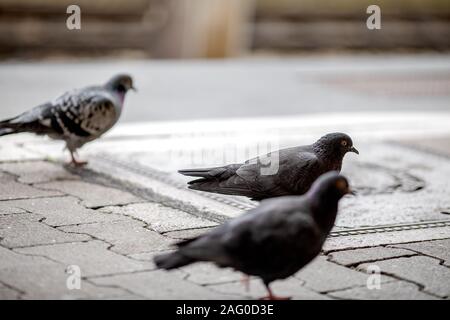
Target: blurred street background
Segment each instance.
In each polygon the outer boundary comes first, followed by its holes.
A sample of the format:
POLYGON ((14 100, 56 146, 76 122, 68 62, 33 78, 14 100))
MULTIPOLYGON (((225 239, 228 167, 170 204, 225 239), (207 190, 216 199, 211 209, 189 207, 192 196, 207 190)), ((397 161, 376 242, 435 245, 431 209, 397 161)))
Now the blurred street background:
POLYGON ((130 96, 122 121, 144 121, 234 117, 253 117, 339 111, 394 110, 447 110, 450 84, 450 5, 444 0, 359 1, 261 0, 182 0, 78 1, 81 11, 81 30, 66 29, 66 8, 72 2, 61 0, 0 0, 0 77, 2 101, 0 117, 8 117, 54 97, 71 88, 103 82, 114 73, 127 72, 134 76, 139 93, 130 96), (367 7, 375 3, 381 7, 381 30, 370 30, 366 27, 367 7))

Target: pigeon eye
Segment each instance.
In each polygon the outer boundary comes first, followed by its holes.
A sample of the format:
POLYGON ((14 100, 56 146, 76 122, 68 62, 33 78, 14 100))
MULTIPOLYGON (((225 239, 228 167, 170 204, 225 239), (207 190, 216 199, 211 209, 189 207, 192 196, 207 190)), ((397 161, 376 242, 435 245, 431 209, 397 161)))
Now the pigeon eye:
POLYGON ((338 190, 345 190, 347 187, 347 183, 342 179, 340 179, 336 181, 336 186, 338 190))
POLYGON ((347 141, 346 140, 342 140, 341 143, 341 145, 345 147, 346 145, 347 147, 347 141))

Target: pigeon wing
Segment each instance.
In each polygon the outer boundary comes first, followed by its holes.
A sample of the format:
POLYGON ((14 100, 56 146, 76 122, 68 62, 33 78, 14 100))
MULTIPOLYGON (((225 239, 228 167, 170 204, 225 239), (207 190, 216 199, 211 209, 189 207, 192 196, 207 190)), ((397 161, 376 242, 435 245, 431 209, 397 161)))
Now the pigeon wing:
POLYGON ((43 122, 49 123, 60 132, 66 135, 73 135, 81 137, 88 137, 92 136, 97 137, 104 133, 113 126, 117 119, 116 110, 114 106, 114 99, 110 94, 103 90, 97 89, 84 89, 66 93, 55 101, 52 108, 48 109, 42 118, 43 122))
POLYGON ((236 171, 236 175, 244 180, 248 188, 255 192, 253 196, 255 199, 261 198, 294 194, 301 194, 305 193, 320 172, 320 162, 316 156, 310 152, 301 152, 298 148, 283 149, 276 153, 272 153, 259 157, 247 162, 236 171))

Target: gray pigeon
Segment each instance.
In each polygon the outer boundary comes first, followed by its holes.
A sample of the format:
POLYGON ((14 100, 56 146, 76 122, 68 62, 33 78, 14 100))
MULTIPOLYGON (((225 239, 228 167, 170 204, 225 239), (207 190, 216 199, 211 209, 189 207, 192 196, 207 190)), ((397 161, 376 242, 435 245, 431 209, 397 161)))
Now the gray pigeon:
POLYGON ((190 189, 232 195, 246 196, 254 200, 261 200, 267 198, 289 195, 301 195, 307 192, 315 180, 322 174, 329 171, 340 171, 344 155, 348 152, 360 153, 353 146, 352 138, 343 133, 331 133, 322 137, 312 145, 308 145, 284 149, 259 157, 247 161, 241 164, 231 164, 222 167, 180 170, 179 173, 187 176, 201 177, 188 183, 190 189), (265 165, 271 161, 270 159, 278 159, 278 170, 273 174, 266 174, 265 165))
POLYGON ((67 92, 57 98, 53 101, 42 104, 16 117, 9 119, 0 122, 0 136, 23 132, 28 132, 40 135, 47 135, 54 139, 64 140, 69 151, 74 165, 81 165, 87 163, 75 159, 76 150, 86 143, 98 138, 112 127, 119 119, 123 106, 125 96, 128 90, 134 89, 132 78, 124 73, 113 77, 106 84, 99 86, 92 86, 67 92))
POLYGON ((300 196, 287 196, 264 200, 258 207, 249 211, 245 214, 228 222, 201 236, 178 243, 178 248, 175 252, 156 256, 154 260, 158 268, 167 270, 181 267, 195 262, 204 261, 213 262, 220 267, 230 267, 249 275, 258 276, 266 286, 269 299, 277 298, 272 292, 269 285, 273 281, 286 278, 294 274, 318 255, 326 238, 334 224, 338 208, 338 201, 346 194, 351 192, 346 178, 334 171, 322 175, 313 185, 306 195, 300 196))

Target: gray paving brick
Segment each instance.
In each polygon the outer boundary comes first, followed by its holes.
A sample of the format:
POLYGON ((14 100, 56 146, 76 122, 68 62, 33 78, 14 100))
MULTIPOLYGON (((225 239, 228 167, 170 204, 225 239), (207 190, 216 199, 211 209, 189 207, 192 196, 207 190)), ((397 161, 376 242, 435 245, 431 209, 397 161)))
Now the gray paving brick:
MULTIPOLYGON (((12 287, 23 292, 22 299, 106 299, 129 298, 131 294, 119 288, 114 288, 98 287, 86 281, 81 280, 81 289, 68 290, 66 283, 68 275, 65 270, 69 265, 55 262, 34 253, 22 253, 4 248, 0 246, 0 282, 12 287)), ((83 268, 81 268, 81 276, 84 277, 83 268)), ((65 248, 58 247, 61 251, 65 248)), ((78 253, 74 252, 75 256, 78 253)))
POLYGON ((12 208, 20 208, 27 211, 41 215, 45 218, 45 223, 52 226, 58 226, 106 221, 112 221, 126 218, 116 215, 102 213, 96 210, 87 209, 79 203, 79 200, 73 197, 67 196, 63 197, 57 197, 9 201, 1 203, 5 206, 9 206, 12 208))
POLYGON ((131 254, 154 251, 165 250, 169 249, 174 242, 174 240, 161 235, 153 231, 144 228, 145 224, 130 218, 129 219, 117 221, 97 223, 76 226, 62 227, 59 229, 70 232, 77 232, 89 234, 97 238, 113 244, 112 251, 127 255, 131 254))
POLYGON ((401 281, 392 281, 394 282, 385 283, 380 286, 380 289, 373 289, 371 290, 366 287, 360 287, 329 293, 328 295, 336 298, 343 299, 372 300, 433 300, 438 298, 420 291, 418 286, 414 284, 401 281))
POLYGON ((386 232, 366 234, 335 237, 331 238, 326 241, 323 248, 324 251, 332 251, 353 248, 357 248, 374 246, 387 245, 402 243, 407 243, 413 241, 425 241, 442 239, 446 239, 450 238, 450 228, 446 227, 434 227, 436 228, 418 229, 394 232, 386 232))
POLYGON ((69 276, 66 272, 66 266, 55 263, 45 264, 18 266, 15 268, 0 271, 1 276, 8 278, 8 282, 13 283, 15 287, 19 288, 26 293, 21 297, 24 299, 114 299, 124 297, 128 297, 129 293, 122 289, 118 288, 109 288, 96 286, 86 281, 81 280, 81 284, 80 289, 68 289, 66 282, 69 276))
MULTIPOLYGON (((271 286, 272 291, 277 295, 281 297, 290 297, 295 300, 329 300, 330 298, 325 295, 320 294, 303 286, 302 281, 294 278, 290 278, 285 280, 273 282, 271 286)), ((240 281, 220 284, 210 285, 208 287, 215 291, 228 294, 232 294, 243 298, 254 299, 258 299, 267 295, 267 291, 262 283, 259 279, 252 278, 249 283, 249 289, 247 292, 244 284, 240 281)))
POLYGON ((42 216, 34 214, 17 214, 15 215, 8 215, 0 216, 0 244, 9 248, 18 247, 30 246, 44 244, 81 241, 90 239, 90 237, 85 235, 70 234, 63 232, 39 222, 42 216))
POLYGON ((411 250, 427 255, 435 257, 444 261, 443 264, 450 267, 450 239, 445 239, 441 240, 430 241, 411 243, 405 244, 393 245, 394 247, 403 248, 411 250))
POLYGON ((81 269, 82 275, 87 277, 145 270, 149 268, 148 263, 136 261, 108 250, 109 245, 103 242, 94 240, 95 241, 73 243, 59 244, 16 249, 19 253, 41 255, 59 262, 65 265, 78 265, 81 269))
MULTIPOLYGON (((332 262, 327 261, 325 256, 319 256, 303 269, 298 272, 295 277, 304 281, 305 281, 305 286, 317 292, 325 292, 364 285, 367 283, 367 279, 369 275, 337 264, 332 262)), ((385 282, 393 279, 382 275, 381 282, 385 282)))
POLYGON ((213 229, 214 228, 200 228, 198 229, 193 229, 177 231, 169 232, 165 233, 164 235, 171 238, 179 240, 184 240, 193 238, 203 234, 213 229))
POLYGON ((41 190, 28 185, 16 182, 12 176, 6 174, 0 173, 0 200, 5 200, 22 199, 53 196, 63 195, 60 192, 51 190, 41 190))
POLYGON ((7 269, 13 269, 20 265, 29 265, 31 266, 41 264, 47 264, 51 262, 44 257, 28 255, 24 255, 9 249, 0 246, 0 281, 5 279, 2 276, 2 270, 7 269))
POLYGON ((147 223, 151 229, 161 233, 176 230, 217 226, 216 225, 218 224, 209 220, 194 216, 183 211, 165 206, 157 203, 141 203, 118 207, 107 207, 101 209, 104 211, 127 215, 143 221, 147 223))
POLYGON ((201 300, 214 299, 231 299, 235 298, 234 296, 213 291, 199 285, 183 280, 184 274, 176 270, 168 272, 166 271, 157 270, 148 272, 142 272, 131 274, 118 275, 91 279, 92 282, 102 285, 112 285, 127 289, 134 293, 149 299, 197 299, 201 300))
POLYGON ((192 282, 204 285, 209 284, 213 284, 225 282, 229 282, 239 280, 242 278, 242 273, 236 272, 229 268, 217 268, 214 264, 210 263, 197 263, 182 268, 183 272, 189 273, 187 279, 192 282))
POLYGON ((64 169, 62 165, 54 163, 47 161, 33 161, 29 162, 24 162, 4 163, 0 164, 0 170, 2 170, 18 176, 18 182, 25 183, 25 184, 46 182, 58 180, 68 180, 79 179, 79 177, 70 173, 64 169))
POLYGON ((41 154, 27 150, 17 144, 18 141, 17 136, 6 136, 2 138, 2 142, 0 146, 0 162, 9 161, 15 161, 36 160, 45 158, 45 156, 41 154))
POLYGON ((130 204, 131 203, 143 201, 142 200, 127 192, 121 190, 81 181, 76 181, 69 180, 65 181, 61 181, 39 184, 35 185, 38 187, 44 189, 60 191, 67 194, 75 196, 82 200, 82 204, 87 207, 93 208, 105 206, 130 204))
POLYGON ((15 300, 19 299, 20 295, 20 292, 16 290, 4 285, 0 283, 0 300, 15 300))
POLYGON ((162 250, 160 251, 148 252, 131 254, 127 255, 129 257, 136 260, 148 262, 149 268, 150 269, 156 269, 156 267, 153 261, 154 256, 157 255, 172 252, 175 250, 162 250))
MULTIPOLYGON (((406 257, 376 262, 376 265, 380 267, 382 273, 391 274, 400 279, 409 280, 424 286, 424 292, 434 294, 443 297, 450 296, 450 269, 439 264, 439 260, 433 258, 422 256, 414 256, 407 258, 406 257)), ((362 270, 366 270, 368 265, 364 264, 357 267, 362 270)))
POLYGON ((330 253, 328 256, 330 261, 334 261, 340 264, 348 266, 362 263, 367 262, 382 260, 390 258, 415 255, 411 251, 400 249, 394 248, 376 247, 367 248, 355 249, 341 251, 330 253))
POLYGON ((9 201, 0 201, 0 215, 14 214, 19 213, 25 213, 26 211, 20 208, 9 205, 12 203, 9 201))

